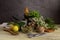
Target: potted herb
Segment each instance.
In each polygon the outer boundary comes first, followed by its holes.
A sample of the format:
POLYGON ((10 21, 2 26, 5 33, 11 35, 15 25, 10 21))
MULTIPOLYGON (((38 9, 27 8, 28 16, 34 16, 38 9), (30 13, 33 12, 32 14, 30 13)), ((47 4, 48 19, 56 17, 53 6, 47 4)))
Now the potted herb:
POLYGON ((45 25, 44 27, 45 22, 43 18, 38 11, 34 10, 35 11, 30 11, 30 15, 29 16, 35 21, 36 25, 35 29, 36 28, 35 30, 40 33, 43 33, 45 29, 45 25))
POLYGON ((37 32, 40 33, 44 33, 45 29, 45 27, 40 23, 42 22, 38 22, 37 26, 36 29, 37 27, 37 32))
POLYGON ((46 18, 45 21, 48 25, 47 26, 47 30, 46 28, 45 32, 53 32, 56 28, 57 30, 57 28, 54 23, 52 19, 50 18, 46 18))

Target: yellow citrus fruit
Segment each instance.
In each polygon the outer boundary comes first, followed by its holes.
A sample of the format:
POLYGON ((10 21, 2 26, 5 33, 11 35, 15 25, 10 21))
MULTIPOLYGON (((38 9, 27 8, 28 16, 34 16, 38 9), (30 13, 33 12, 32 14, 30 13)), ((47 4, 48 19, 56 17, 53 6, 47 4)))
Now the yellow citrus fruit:
POLYGON ((17 32, 19 30, 18 26, 13 26, 12 30, 15 32, 17 32))

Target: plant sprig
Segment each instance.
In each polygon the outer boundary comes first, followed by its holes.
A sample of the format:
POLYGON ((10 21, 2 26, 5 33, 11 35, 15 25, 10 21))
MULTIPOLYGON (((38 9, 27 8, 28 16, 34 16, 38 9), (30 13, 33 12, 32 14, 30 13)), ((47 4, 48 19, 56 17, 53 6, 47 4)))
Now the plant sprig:
POLYGON ((40 15, 38 11, 34 10, 32 12, 31 10, 29 16, 32 17, 38 17, 36 18, 40 17, 40 15))

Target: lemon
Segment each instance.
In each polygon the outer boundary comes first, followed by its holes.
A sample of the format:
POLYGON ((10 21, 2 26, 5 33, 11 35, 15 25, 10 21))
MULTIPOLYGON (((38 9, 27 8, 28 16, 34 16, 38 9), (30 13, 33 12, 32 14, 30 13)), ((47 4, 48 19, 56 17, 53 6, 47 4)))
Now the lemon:
POLYGON ((17 26, 13 26, 12 30, 15 32, 17 32, 19 29, 19 27, 17 26))

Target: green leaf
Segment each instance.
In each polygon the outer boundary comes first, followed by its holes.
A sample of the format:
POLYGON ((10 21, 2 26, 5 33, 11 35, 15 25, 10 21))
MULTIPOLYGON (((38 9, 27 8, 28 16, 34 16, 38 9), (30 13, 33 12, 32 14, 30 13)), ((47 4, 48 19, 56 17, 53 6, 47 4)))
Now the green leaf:
POLYGON ((26 24, 23 22, 22 22, 17 23, 21 26, 20 27, 26 24))
POLYGON ((34 17, 40 17, 40 15, 38 11, 34 10, 32 12, 31 10, 29 16, 34 17))
POLYGON ((51 18, 47 18, 46 17, 45 22, 49 24, 53 24, 54 22, 51 18))

